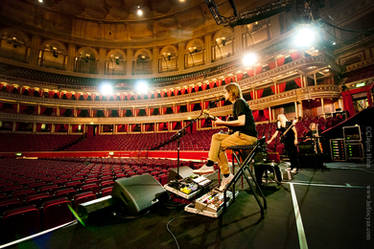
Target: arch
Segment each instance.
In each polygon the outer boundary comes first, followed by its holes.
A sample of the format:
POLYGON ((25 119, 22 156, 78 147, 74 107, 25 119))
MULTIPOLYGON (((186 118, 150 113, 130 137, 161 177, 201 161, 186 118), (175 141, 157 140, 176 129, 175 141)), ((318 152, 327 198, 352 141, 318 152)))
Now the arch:
POLYGON ((119 49, 113 49, 109 51, 106 56, 107 59, 111 59, 111 56, 114 55, 119 55, 123 58, 121 59, 126 59, 126 55, 124 51, 119 49))
POLYGON ((137 50, 134 56, 134 60, 136 61, 139 57, 144 56, 146 57, 141 59, 145 59, 149 58, 147 59, 152 60, 152 54, 150 50, 148 49, 141 49, 137 50))
POLYGON ((177 49, 176 47, 172 45, 168 45, 168 46, 163 47, 160 52, 161 56, 165 56, 169 55, 169 54, 173 56, 177 55, 177 49))
POLYGON ((30 47, 30 39, 24 32, 10 28, 5 28, 0 31, 1 38, 2 40, 11 39, 14 37, 18 38, 19 41, 23 42, 26 47, 30 47))
POLYGON ((218 45, 221 45, 223 41, 231 40, 233 37, 233 29, 228 27, 226 27, 216 32, 213 37, 213 41, 218 45))
POLYGON ((201 38, 200 40, 199 38, 197 39, 195 39, 188 42, 185 49, 189 52, 193 52, 195 50, 202 50, 204 47, 204 43, 201 38))
POLYGON ((48 41, 43 42, 41 46, 41 49, 47 48, 47 47, 52 50, 53 47, 57 48, 57 51, 61 52, 63 55, 67 55, 67 51, 66 47, 62 42, 54 40, 46 40, 48 41))
POLYGON ((77 57, 85 57, 87 53, 91 55, 94 55, 94 59, 98 58, 98 51, 97 53, 96 49, 89 47, 81 47, 83 48, 79 48, 79 50, 77 52, 77 57))

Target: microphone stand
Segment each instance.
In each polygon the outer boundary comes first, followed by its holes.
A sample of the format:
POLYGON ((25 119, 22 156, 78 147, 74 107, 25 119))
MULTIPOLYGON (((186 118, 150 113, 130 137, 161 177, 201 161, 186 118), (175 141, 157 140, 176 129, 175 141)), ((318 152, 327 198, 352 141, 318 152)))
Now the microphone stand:
POLYGON ((180 139, 186 134, 186 130, 190 127, 191 127, 194 122, 200 119, 200 117, 204 115, 203 110, 198 117, 192 120, 190 120, 189 124, 179 130, 166 141, 165 141, 160 144, 150 149, 153 150, 154 150, 168 144, 173 141, 177 140, 177 172, 176 179, 179 174, 180 162, 180 139))

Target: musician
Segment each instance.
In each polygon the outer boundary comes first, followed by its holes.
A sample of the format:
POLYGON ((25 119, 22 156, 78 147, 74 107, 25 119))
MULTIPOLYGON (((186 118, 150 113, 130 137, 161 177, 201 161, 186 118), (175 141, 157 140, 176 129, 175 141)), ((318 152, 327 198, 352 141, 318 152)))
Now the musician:
POLYGON ((267 142, 267 144, 269 144, 277 137, 278 133, 280 133, 281 139, 281 141, 284 145, 285 151, 290 160, 291 165, 290 169, 292 173, 297 173, 299 166, 297 147, 296 147, 298 143, 297 132, 292 122, 288 121, 288 120, 284 114, 279 114, 277 118, 277 128, 275 132, 271 138, 267 142))
POLYGON ((217 133, 212 136, 212 138, 207 162, 199 169, 192 171, 197 174, 208 174, 214 172, 214 164, 217 162, 223 176, 219 190, 222 191, 225 189, 226 185, 230 183, 233 178, 233 174, 230 173, 227 157, 225 151, 226 147, 238 145, 251 145, 256 143, 257 139, 257 133, 252 112, 247 102, 243 99, 240 87, 237 83, 232 83, 225 86, 225 99, 229 101, 233 104, 233 120, 224 121, 216 117, 214 121, 216 125, 221 125, 226 126, 233 130, 233 133, 229 134, 225 133, 217 133))
POLYGON ((309 124, 309 129, 305 134, 306 139, 302 142, 306 143, 311 142, 314 146, 314 151, 317 155, 318 154, 323 152, 321 144, 319 138, 319 133, 318 124, 317 124, 313 122, 309 124))

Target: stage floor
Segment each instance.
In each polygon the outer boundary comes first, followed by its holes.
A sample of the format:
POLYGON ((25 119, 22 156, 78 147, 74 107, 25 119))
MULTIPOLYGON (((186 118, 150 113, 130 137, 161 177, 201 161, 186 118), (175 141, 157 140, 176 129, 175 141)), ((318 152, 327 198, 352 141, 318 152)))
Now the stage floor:
POLYGON ((168 223, 179 244, 180 248, 185 249, 215 248, 244 249, 254 248, 259 249, 269 249, 273 248, 282 249, 363 249, 374 248, 373 225, 374 218, 372 209, 374 169, 362 164, 346 163, 329 163, 325 169, 301 169, 292 181, 283 183, 281 187, 269 186, 264 190, 267 199, 268 207, 263 220, 257 205, 249 190, 241 190, 237 199, 220 218, 215 219, 183 212, 183 207, 171 209, 170 206, 154 209, 144 216, 134 219, 115 218, 108 214, 85 227, 75 224, 9 248, 62 249, 115 249, 119 248, 134 249, 144 249, 148 248, 169 249, 178 248, 176 243, 166 227, 168 223))

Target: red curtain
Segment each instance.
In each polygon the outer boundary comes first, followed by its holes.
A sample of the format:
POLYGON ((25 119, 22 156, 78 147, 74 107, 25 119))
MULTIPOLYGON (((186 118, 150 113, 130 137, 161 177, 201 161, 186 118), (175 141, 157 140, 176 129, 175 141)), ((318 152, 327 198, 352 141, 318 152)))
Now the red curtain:
POLYGON ((166 112, 167 107, 166 109, 166 107, 162 107, 162 114, 165 114, 166 112))
POLYGON ((190 85, 187 89, 188 93, 190 94, 192 91, 192 87, 190 85))
POLYGON ((209 101, 205 101, 204 104, 203 110, 204 109, 210 108, 209 107, 209 101))
POLYGON ((271 86, 271 91, 275 94, 276 93, 275 90, 275 85, 271 85, 270 88, 271 86))
POLYGON ((138 116, 140 109, 134 109, 135 116, 138 116))
POLYGON ((160 93, 161 97, 164 97, 165 95, 165 91, 161 91, 160 93))
POLYGON ((179 113, 180 109, 180 105, 177 105, 176 108, 177 113, 179 113))
POLYGON ((184 93, 185 95, 186 88, 182 88, 181 91, 182 96, 184 93))
POLYGON ((174 95, 177 96, 179 91, 180 90, 176 89, 174 91, 174 95))
POLYGON ((250 94, 252 101, 254 98, 254 93, 251 89, 250 94))
POLYGON ((164 123, 159 123, 159 131, 162 131, 164 127, 164 123))
POLYGON ((209 82, 209 85, 210 89, 214 88, 215 84, 215 82, 209 82))
POLYGON ((231 77, 227 77, 226 79, 225 77, 225 83, 227 84, 231 83, 232 78, 231 77))
POLYGON ((222 84, 222 80, 217 80, 216 84, 217 86, 221 86, 222 84))
POLYGON ((67 92, 66 95, 67 99, 71 99, 72 97, 72 93, 71 92, 67 92))
POLYGON ((276 65, 275 61, 270 61, 268 64, 268 65, 270 69, 274 69, 276 66, 276 65))
POLYGON ((268 120, 270 120, 269 111, 269 109, 264 109, 263 111, 265 119, 268 120))
POLYGON ((286 82, 282 82, 278 84, 279 88, 279 91, 280 93, 285 91, 286 86, 286 82))
POLYGON ((355 114, 355 110, 353 104, 353 99, 350 91, 349 91, 342 92, 342 93, 344 108, 347 112, 348 110, 349 115, 351 116, 355 114))
POLYGON ((264 89, 258 89, 257 92, 257 98, 261 98, 263 94, 264 89))
POLYGON ((301 57, 301 55, 299 51, 294 51, 296 52, 292 52, 290 55, 292 59, 292 60, 296 60, 301 57))
POLYGON ((190 111, 192 112, 194 108, 195 104, 190 104, 190 111))
POLYGON ((170 91, 172 90, 168 90, 167 92, 167 96, 170 97, 172 92, 170 91))
POLYGON ((243 73, 239 73, 235 76, 237 77, 237 81, 240 81, 243 77, 243 73))
POLYGON ((263 67, 261 66, 257 66, 256 69, 256 75, 260 73, 261 73, 263 67))
POLYGON ((63 115, 66 111, 66 109, 62 108, 60 108, 60 115, 63 115))
POLYGON ((295 81, 295 82, 301 89, 301 78, 297 78, 293 80, 295 81))
POLYGON ((259 111, 257 110, 253 110, 252 112, 254 119, 254 121, 258 121, 259 115, 259 111))
POLYGON ((197 85, 196 84, 194 88, 196 93, 197 92, 199 91, 199 86, 197 85))
POLYGON ((41 128, 42 124, 41 123, 37 123, 36 128, 37 131, 41 131, 41 128))
POLYGON ((252 69, 247 72, 247 73, 249 77, 250 77, 254 76, 254 70, 252 69))
POLYGON ((284 63, 285 59, 284 55, 283 57, 281 57, 276 60, 277 64, 277 66, 282 66, 284 63))
POLYGON ((201 119, 201 127, 204 127, 206 120, 207 119, 201 119))
POLYGON ((202 85, 202 90, 206 90, 207 86, 206 82, 205 84, 204 82, 202 85))

